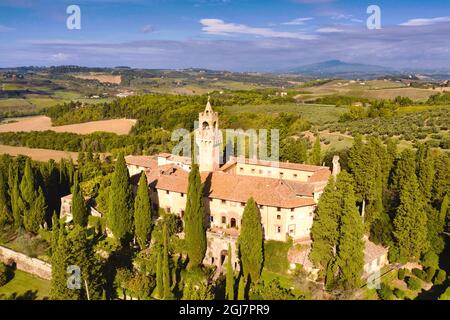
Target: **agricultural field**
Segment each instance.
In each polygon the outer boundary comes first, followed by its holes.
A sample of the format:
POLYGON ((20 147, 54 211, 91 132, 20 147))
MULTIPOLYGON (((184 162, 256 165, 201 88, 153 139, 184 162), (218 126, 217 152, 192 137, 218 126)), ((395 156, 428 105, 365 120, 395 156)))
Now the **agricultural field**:
POLYGON ((81 134, 89 134, 95 132, 109 132, 119 134, 128 134, 133 126, 136 124, 136 120, 128 119, 119 119, 95 121, 69 125, 59 126, 52 126, 51 118, 44 116, 37 116, 33 117, 29 117, 8 119, 9 123, 4 124, 0 124, 0 132, 20 132, 41 131, 45 131, 49 130, 57 132, 65 132, 81 134))
MULTIPOLYGON (((411 87, 404 83, 399 81, 383 80, 356 81, 354 80, 334 80, 325 84, 308 87, 306 89, 312 93, 308 94, 302 94, 298 96, 298 99, 303 101, 315 99, 329 95, 336 95, 375 99, 393 99, 399 96, 407 97, 420 102, 426 101, 431 96, 437 93, 438 91, 431 89, 411 87)), ((302 87, 302 91, 306 88, 302 87)))
POLYGON ((78 156, 78 153, 74 152, 62 151, 46 149, 34 148, 22 147, 14 146, 0 145, 0 154, 7 154, 12 156, 16 156, 21 155, 27 156, 36 161, 46 162, 52 159, 58 162, 62 159, 72 159, 76 164, 78 156))

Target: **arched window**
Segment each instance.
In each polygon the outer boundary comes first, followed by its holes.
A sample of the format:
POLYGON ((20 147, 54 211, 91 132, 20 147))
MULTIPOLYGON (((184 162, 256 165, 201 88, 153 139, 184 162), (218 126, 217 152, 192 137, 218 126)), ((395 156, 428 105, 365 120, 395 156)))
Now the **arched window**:
POLYGON ((204 121, 206 122, 203 122, 202 126, 203 130, 205 130, 209 129, 209 125, 208 122, 204 121))

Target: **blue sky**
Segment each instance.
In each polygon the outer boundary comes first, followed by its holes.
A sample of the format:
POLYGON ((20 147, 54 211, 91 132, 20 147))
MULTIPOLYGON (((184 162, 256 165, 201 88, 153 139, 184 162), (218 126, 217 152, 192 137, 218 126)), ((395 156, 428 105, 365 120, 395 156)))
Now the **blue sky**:
POLYGON ((88 66, 112 66, 123 65, 146 68, 176 68, 199 67, 224 70, 245 71, 272 71, 332 59, 338 59, 348 62, 375 64, 399 68, 450 68, 450 0, 371 0, 179 0, 0 0, 0 66, 49 65, 74 64, 88 66), (71 3, 81 7, 81 30, 68 30, 66 26, 66 9, 71 3), (366 26, 366 21, 369 16, 366 12, 368 5, 378 5, 381 9, 381 30, 369 30, 366 26))

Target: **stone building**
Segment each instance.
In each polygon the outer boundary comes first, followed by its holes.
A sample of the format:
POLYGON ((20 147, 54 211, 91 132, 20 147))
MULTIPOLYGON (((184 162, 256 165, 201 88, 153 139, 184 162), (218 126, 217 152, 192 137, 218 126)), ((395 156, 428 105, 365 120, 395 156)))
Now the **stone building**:
MULTIPOLYGON (((243 211, 247 200, 253 196, 261 212, 264 239, 285 241, 290 237, 296 242, 309 242, 314 210, 332 172, 328 167, 230 157, 224 165, 220 163, 222 136, 219 127, 219 114, 213 111, 209 100, 205 110, 199 114, 199 127, 194 134, 198 150, 198 159, 202 182, 204 183, 204 206, 206 210, 205 220, 208 230, 208 248, 204 263, 221 266, 227 256, 228 242, 232 245, 234 263, 237 268, 235 246, 239 232, 243 211)), ((154 156, 127 156, 125 159, 131 178, 136 184, 142 171, 147 175, 154 210, 161 208, 170 213, 184 217, 189 172, 191 168, 191 158, 162 153, 154 156)))

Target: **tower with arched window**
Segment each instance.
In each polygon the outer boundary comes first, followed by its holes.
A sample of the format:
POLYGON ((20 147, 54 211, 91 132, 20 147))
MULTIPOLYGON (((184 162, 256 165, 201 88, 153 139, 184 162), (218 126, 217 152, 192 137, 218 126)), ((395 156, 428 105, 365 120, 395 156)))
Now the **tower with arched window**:
POLYGON ((196 132, 196 142, 198 149, 198 161, 200 172, 212 172, 218 170, 220 166, 222 135, 219 129, 219 118, 218 113, 213 111, 209 98, 204 112, 199 113, 199 127, 196 132))

